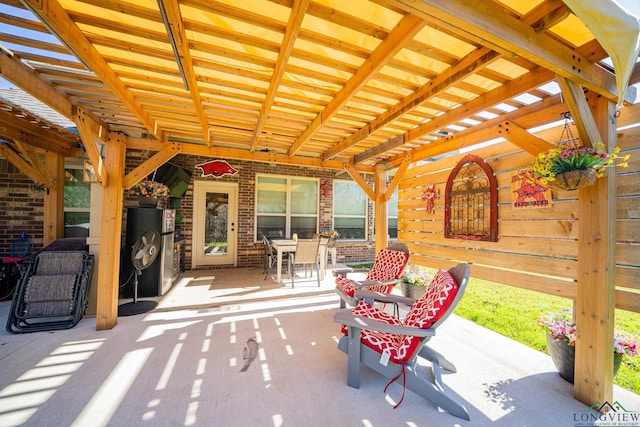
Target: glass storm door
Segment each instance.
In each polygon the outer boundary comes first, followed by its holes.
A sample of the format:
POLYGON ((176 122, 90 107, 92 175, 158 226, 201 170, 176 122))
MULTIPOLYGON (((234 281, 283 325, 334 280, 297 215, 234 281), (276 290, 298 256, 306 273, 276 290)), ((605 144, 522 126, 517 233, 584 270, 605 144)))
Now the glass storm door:
POLYGON ((237 241, 237 208, 238 186, 233 183, 220 183, 208 181, 194 181, 194 209, 193 216, 194 220, 193 241, 193 268, 210 265, 236 265, 237 257, 236 245, 237 241))

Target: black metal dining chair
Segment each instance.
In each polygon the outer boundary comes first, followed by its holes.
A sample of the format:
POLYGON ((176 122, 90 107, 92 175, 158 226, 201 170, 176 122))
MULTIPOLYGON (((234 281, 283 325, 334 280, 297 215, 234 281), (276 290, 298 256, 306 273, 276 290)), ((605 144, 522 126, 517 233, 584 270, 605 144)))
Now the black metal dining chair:
POLYGON ((265 252, 264 257, 264 266, 263 273, 265 273, 264 281, 268 277, 272 267, 277 263, 277 255, 274 251, 270 241, 264 234, 262 239, 264 247, 265 252))

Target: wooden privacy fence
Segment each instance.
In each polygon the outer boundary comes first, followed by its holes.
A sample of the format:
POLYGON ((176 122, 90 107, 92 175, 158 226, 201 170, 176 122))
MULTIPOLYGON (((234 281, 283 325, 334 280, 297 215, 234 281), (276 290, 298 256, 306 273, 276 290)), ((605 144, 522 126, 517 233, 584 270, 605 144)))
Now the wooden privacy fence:
MULTIPOLYGON (((408 169, 399 185, 398 220, 399 239, 407 244, 411 251, 413 264, 434 268, 448 268, 459 262, 473 263, 472 276, 478 278, 564 297, 575 299, 577 287, 578 221, 577 191, 553 191, 553 202, 550 208, 528 209, 513 209, 512 204, 512 190, 510 185, 513 173, 532 164, 535 158, 507 141, 475 150, 473 154, 484 159, 494 172, 498 187, 498 242, 492 242, 444 238, 445 188, 449 174, 466 153, 431 162, 418 162, 408 169), (422 196, 425 189, 434 185, 441 195, 435 201, 434 213, 428 213, 422 196)), ((616 307, 640 313, 640 104, 623 108, 618 124, 618 145, 624 154, 631 154, 628 168, 616 168, 617 186, 616 307)), ((559 127, 536 133, 546 141, 557 141, 561 131, 559 127)))

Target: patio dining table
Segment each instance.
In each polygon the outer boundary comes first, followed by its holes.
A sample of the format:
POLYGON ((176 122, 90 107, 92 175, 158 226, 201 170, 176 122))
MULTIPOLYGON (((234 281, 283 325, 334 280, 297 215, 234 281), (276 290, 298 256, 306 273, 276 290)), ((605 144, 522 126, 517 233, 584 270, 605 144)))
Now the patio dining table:
MULTIPOLYGON (((282 258, 284 253, 295 252, 297 244, 297 242, 291 239, 272 239, 271 241, 272 247, 277 251, 276 281, 280 284, 282 281, 282 258)), ((325 272, 326 249, 327 245, 322 240, 319 247, 320 275, 320 280, 324 280, 325 272)))

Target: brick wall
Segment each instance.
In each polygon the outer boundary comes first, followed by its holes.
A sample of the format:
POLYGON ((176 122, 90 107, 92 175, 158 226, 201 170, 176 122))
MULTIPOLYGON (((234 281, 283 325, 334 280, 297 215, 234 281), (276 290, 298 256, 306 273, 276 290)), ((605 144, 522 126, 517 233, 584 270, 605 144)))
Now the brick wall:
MULTIPOLYGON (((229 161, 231 165, 239 171, 235 176, 226 176, 222 178, 201 178, 199 171, 193 167, 212 158, 180 155, 170 161, 194 172, 189 187, 178 209, 183 218, 180 225, 182 237, 186 239, 186 263, 187 269, 191 264, 192 253, 193 209, 193 181, 197 179, 237 183, 239 188, 238 225, 238 267, 262 267, 264 250, 260 242, 254 242, 254 214, 256 174, 270 174, 288 176, 302 176, 318 178, 322 184, 327 179, 331 184, 336 171, 273 164, 238 161, 229 161)), ((19 236, 22 230, 27 230, 27 236, 32 242, 32 253, 43 247, 43 191, 36 188, 31 180, 24 175, 5 159, 0 159, 0 249, 2 256, 8 256, 11 242, 19 236)), ((336 246, 339 263, 370 261, 374 259, 373 224, 373 206, 370 202, 369 211, 369 241, 338 241, 336 246)), ((331 190, 326 198, 320 190, 320 230, 332 229, 333 194, 331 190)), ((128 150, 127 155, 126 174, 153 154, 153 152, 137 150, 128 150)), ((123 245, 126 226, 126 208, 138 206, 137 198, 129 195, 125 192, 123 211, 123 245)), ((347 175, 341 175, 339 179, 346 179, 347 175)), ((163 201, 158 207, 165 207, 163 201)))
POLYGON ((31 253, 41 249, 43 244, 43 207, 44 191, 35 187, 32 181, 5 159, 0 159, 0 255, 9 256, 11 242, 20 236, 23 229, 32 243, 31 253))
MULTIPOLYGON (((264 251, 261 241, 255 242, 254 230, 255 224, 254 211, 256 174, 271 174, 285 176, 301 176, 318 178, 322 184, 327 179, 331 184, 335 171, 275 164, 240 161, 228 161, 239 172, 233 176, 225 176, 219 179, 210 177, 204 178, 200 177, 200 170, 195 168, 196 164, 214 160, 208 157, 177 155, 171 162, 194 172, 187 191, 177 211, 182 214, 182 221, 179 225, 181 236, 186 240, 185 263, 188 269, 192 262, 193 202, 193 180, 203 180, 219 182, 237 183, 239 192, 237 262, 237 267, 262 267, 264 251)), ((347 242, 337 241, 338 262, 360 262, 373 260, 375 244, 372 239, 373 225, 373 206, 370 202, 369 213, 369 241, 347 242)), ((320 190, 320 230, 332 229, 333 194, 331 190, 326 198, 320 190)), ((129 150, 127 158, 127 173, 152 154, 151 152, 129 150)), ((135 197, 125 196, 125 217, 126 207, 137 206, 135 197)), ((345 179, 346 175, 342 175, 339 179, 345 179)), ((127 230, 124 224, 122 230, 127 230)))

